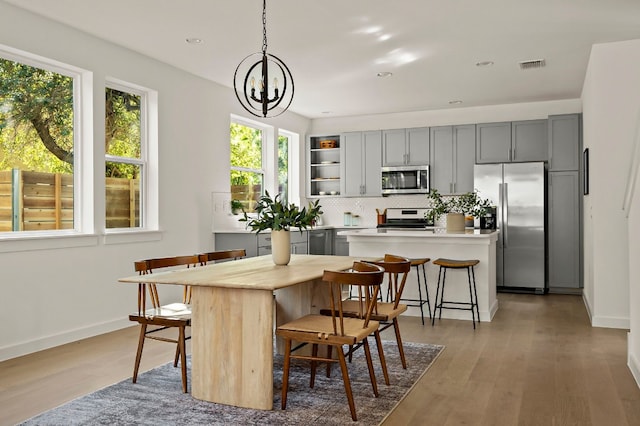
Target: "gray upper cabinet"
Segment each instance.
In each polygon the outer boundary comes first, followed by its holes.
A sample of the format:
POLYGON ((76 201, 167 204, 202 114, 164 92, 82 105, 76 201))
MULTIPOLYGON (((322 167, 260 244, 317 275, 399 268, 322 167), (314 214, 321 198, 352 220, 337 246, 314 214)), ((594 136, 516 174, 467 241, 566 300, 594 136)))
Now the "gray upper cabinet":
POLYGON ((511 122, 500 122, 498 123, 484 123, 476 125, 476 163, 480 164, 485 163, 502 163, 511 161, 511 122))
POLYGON ((473 191, 473 168, 475 157, 475 142, 476 132, 475 125, 466 125, 462 126, 444 126, 431 128, 430 135, 430 150, 431 156, 430 165, 430 189, 436 189, 442 194, 458 194, 473 191))
POLYGON ((476 163, 480 164, 485 163, 548 161, 548 153, 547 120, 528 120, 526 121, 491 123, 476 124, 476 163))
POLYGON ((344 155, 342 163, 343 164, 344 188, 343 194, 347 196, 381 196, 382 190, 381 180, 382 134, 379 130, 369 132, 352 132, 343 134, 341 138, 344 155))
POLYGON ((407 129, 400 129, 386 130, 382 132, 382 166, 388 166, 417 165, 424 165, 429 164, 429 128, 411 128, 407 129))
POLYGON ((579 114, 562 115, 550 116, 548 120, 549 158, 549 171, 579 170, 580 152, 581 122, 579 114))
POLYGON ((512 157, 511 162, 547 161, 549 157, 548 150, 548 126, 546 118, 541 120, 533 120, 512 122, 512 157))
POLYGON ((550 291, 557 289, 576 289, 581 287, 581 280, 580 273, 581 269, 580 218, 580 187, 578 171, 565 171, 563 172, 549 172, 548 177, 548 254, 549 258, 548 267, 548 282, 550 291))

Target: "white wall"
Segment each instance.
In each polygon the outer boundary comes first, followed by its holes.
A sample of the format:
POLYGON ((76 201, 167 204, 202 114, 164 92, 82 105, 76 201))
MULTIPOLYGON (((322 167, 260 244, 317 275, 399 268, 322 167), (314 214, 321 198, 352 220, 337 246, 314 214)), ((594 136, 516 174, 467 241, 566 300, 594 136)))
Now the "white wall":
POLYGON ((640 104, 640 79, 640 40, 593 45, 583 92, 584 127, 584 146, 590 148, 590 195, 585 198, 585 240, 589 242, 585 247, 585 285, 588 289, 586 297, 590 309, 593 325, 609 327, 629 328, 630 307, 629 300, 629 235, 628 222, 622 208, 640 104))
MULTIPOLYGON (((133 261, 146 257, 194 253, 212 248, 211 221, 211 192, 228 191, 229 173, 229 113, 248 116, 238 104, 232 90, 114 45, 0 2, 0 43, 91 71, 94 78, 94 139, 83 143, 93 143, 95 152, 95 206, 98 230, 102 227, 104 216, 103 152, 104 148, 104 80, 108 76, 157 90, 159 99, 160 241, 106 244, 101 236, 90 238, 85 247, 46 249, 47 241, 36 244, 42 249, 25 251, 25 242, 1 242, 0 259, 0 282, 3 292, 0 320, 0 360, 9 358, 130 325, 126 316, 136 308, 135 285, 116 283, 119 277, 133 275, 133 261)), ((267 123, 300 133, 302 140, 310 125, 307 119, 288 112, 276 119, 267 123)))
POLYGON ((584 126, 584 145, 590 149, 591 193, 585 200, 585 240, 589 242, 585 247, 585 277, 586 297, 591 313, 593 325, 629 328, 629 365, 640 385, 640 275, 637 270, 640 248, 637 236, 640 231, 640 187, 636 185, 628 220, 622 208, 635 144, 637 144, 640 108, 640 39, 622 42, 593 45, 583 91, 584 126))

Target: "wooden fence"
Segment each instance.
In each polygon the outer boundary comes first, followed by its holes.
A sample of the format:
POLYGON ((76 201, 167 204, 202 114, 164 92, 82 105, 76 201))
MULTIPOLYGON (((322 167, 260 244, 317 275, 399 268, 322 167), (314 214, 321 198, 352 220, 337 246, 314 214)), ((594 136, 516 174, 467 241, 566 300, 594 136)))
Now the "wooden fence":
MULTIPOLYGON (((15 169, 8 171, 0 171, 0 232, 69 229, 73 229, 74 225, 73 175, 69 174, 23 171, 15 169)), ((106 228, 125 227, 136 227, 140 225, 139 216, 140 196, 139 181, 123 178, 106 178, 106 228)))
POLYGON ((262 185, 231 185, 231 199, 240 201, 245 211, 250 212, 254 211, 257 203, 262 194, 262 185))

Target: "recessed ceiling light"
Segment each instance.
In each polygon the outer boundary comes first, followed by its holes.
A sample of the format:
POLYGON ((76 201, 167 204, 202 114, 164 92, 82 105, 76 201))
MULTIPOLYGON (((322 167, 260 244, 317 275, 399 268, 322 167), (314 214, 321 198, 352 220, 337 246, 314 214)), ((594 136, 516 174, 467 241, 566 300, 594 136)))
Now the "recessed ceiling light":
POLYGON ((333 112, 331 111, 323 111, 320 113, 325 114, 330 114, 333 112))
POLYGON ((481 61, 476 63, 476 66, 481 67, 491 66, 495 63, 492 61, 481 61))
POLYGON ((452 100, 448 102, 449 104, 454 105, 461 104, 464 102, 461 100, 452 100))
POLYGON ((187 38, 186 41, 187 43, 192 44, 199 44, 203 43, 203 40, 199 38, 187 38))
POLYGON ((378 72, 377 75, 379 77, 383 77, 381 78, 388 77, 389 77, 393 75, 391 72, 378 72))

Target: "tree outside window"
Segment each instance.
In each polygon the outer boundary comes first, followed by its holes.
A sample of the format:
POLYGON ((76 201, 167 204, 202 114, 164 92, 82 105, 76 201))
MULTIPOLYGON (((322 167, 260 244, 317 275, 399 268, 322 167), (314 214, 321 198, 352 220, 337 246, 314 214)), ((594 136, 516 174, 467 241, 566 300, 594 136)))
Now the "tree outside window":
POLYGON ((0 57, 0 231, 22 231, 72 229, 74 224, 74 78, 60 73, 0 57))
POLYGON ((230 158, 231 170, 230 174, 231 192, 231 199, 236 200, 241 204, 243 209, 248 212, 254 212, 257 201, 263 193, 264 179, 263 156, 263 134, 262 130, 236 123, 231 123, 230 128, 230 147, 231 154, 230 158))

